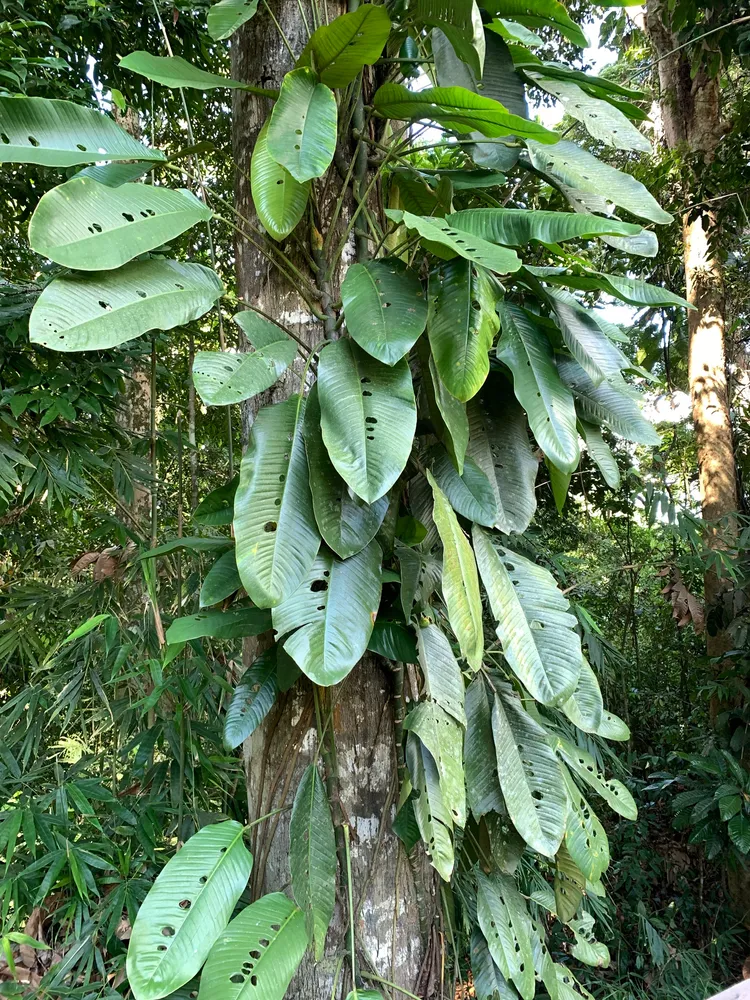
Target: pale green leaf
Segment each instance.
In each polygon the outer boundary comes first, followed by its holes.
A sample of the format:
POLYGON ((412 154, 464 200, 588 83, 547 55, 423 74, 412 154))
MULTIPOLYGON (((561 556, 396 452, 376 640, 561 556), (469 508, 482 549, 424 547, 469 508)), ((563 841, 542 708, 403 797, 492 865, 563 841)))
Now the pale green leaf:
POLYGON ((610 854, 607 836, 601 823, 573 780, 564 764, 561 768, 570 803, 565 828, 565 843, 571 857, 588 880, 597 881, 609 866, 610 854))
POLYGON ((486 941, 479 928, 475 926, 472 930, 471 941, 471 968, 475 993, 478 1000, 517 1000, 517 995, 514 989, 506 980, 495 963, 491 955, 486 941))
POLYGON ((471 521, 490 527, 497 522, 497 509, 493 489, 487 477, 471 459, 466 459, 463 470, 463 475, 459 475, 446 451, 438 445, 430 453, 431 470, 439 486, 456 512, 471 521))
POLYGON ((342 284, 341 293, 347 328, 352 338, 368 353, 385 364, 393 365, 406 355, 424 330, 427 320, 427 301, 418 274, 409 270, 399 258, 386 258, 350 265, 342 284))
POLYGON ((461 827, 466 824, 466 798, 463 763, 463 727, 434 701, 422 701, 408 714, 404 722, 404 728, 417 736, 430 753, 436 766, 443 799, 450 812, 453 823, 461 827))
POLYGON ((294 230, 304 214, 309 194, 310 182, 300 183, 270 155, 267 144, 268 121, 261 130, 254 146, 250 165, 251 187, 253 202, 259 218, 269 235, 276 241, 281 241, 294 230))
POLYGON ((570 18, 564 5, 557 0, 486 0, 484 9, 497 17, 517 22, 529 28, 539 28, 548 27, 558 31, 571 42, 582 48, 588 47, 588 41, 578 24, 570 18))
POLYGON ((413 808, 424 846, 425 853, 433 866, 444 881, 450 881, 455 859, 451 835, 452 827, 451 815, 442 793, 437 768, 431 754, 414 734, 408 734, 406 745, 406 760, 414 791, 413 808))
POLYGON ((219 0, 219 2, 212 4, 208 11, 207 26, 209 36, 216 41, 224 40, 232 36, 236 30, 253 17, 257 11, 258 0, 219 0))
POLYGON ((594 933, 594 916, 586 911, 580 918, 569 922, 569 926, 573 930, 576 939, 571 948, 571 954, 579 961, 596 968, 608 968, 610 964, 610 954, 606 945, 596 940, 594 933))
POLYGON ((602 434, 600 427, 581 420, 580 428, 585 441, 587 450, 591 458, 598 468, 607 484, 613 489, 619 489, 621 481, 619 467, 614 455, 602 434))
POLYGON ((286 169, 297 182, 302 183, 323 175, 332 161, 337 141, 337 106, 333 92, 324 84, 318 82, 314 72, 307 68, 301 68, 286 74, 283 80, 278 101, 274 105, 267 131, 267 145, 270 156, 286 169))
POLYGON ((531 922, 523 898, 518 891, 511 876, 498 873, 490 875, 478 870, 477 917, 491 956, 504 978, 513 982, 524 1000, 532 1000, 535 990, 533 957, 531 941, 531 922))
POLYGON ((581 748, 570 743, 561 737, 557 737, 556 747, 565 762, 575 774, 594 789, 614 811, 628 819, 633 820, 637 819, 637 808, 632 796, 626 787, 616 779, 608 779, 591 754, 581 748))
POLYGON ((582 307, 572 295, 559 289, 547 289, 551 304, 564 341, 573 356, 596 386, 605 381, 610 381, 620 378, 620 371, 628 366, 628 361, 620 350, 603 332, 589 310, 582 307))
POLYGON ((554 891, 556 915, 564 924, 573 920, 583 897, 586 881, 585 877, 573 860, 563 842, 560 847, 555 860, 554 891))
POLYGON ((245 89, 246 84, 206 71, 178 56, 157 56, 142 50, 137 50, 120 59, 119 68, 129 70, 152 81, 170 88, 190 88, 204 91, 219 88, 245 89))
POLYGON ((559 243, 570 239, 585 238, 606 234, 633 236, 643 232, 640 226, 589 214, 543 211, 531 211, 527 209, 477 208, 454 212, 445 220, 458 229, 492 242, 508 246, 522 246, 533 240, 545 243, 559 243))
POLYGON ((223 738, 225 747, 230 750, 235 749, 247 739, 263 721, 275 703, 278 694, 276 645, 261 653, 244 673, 235 688, 224 719, 223 738))
POLYGON ((452 395, 440 377, 431 354, 430 354, 427 368, 429 377, 423 372, 424 386, 427 394, 432 420, 438 438, 442 441, 449 453, 457 471, 462 475, 466 449, 469 438, 469 424, 465 405, 452 395))
POLYGON ((417 631, 417 637, 419 661, 425 680, 426 694, 462 725, 466 725, 467 720, 464 708, 464 686, 461 671, 447 638, 436 624, 420 625, 417 631))
POLYGON ((568 699, 560 706, 563 712, 577 728, 589 733, 597 733, 602 722, 603 708, 602 694, 595 674, 587 661, 583 658, 576 688, 568 699))
POLYGON ((473 263, 500 274, 504 274, 517 271, 522 263, 514 251, 495 245, 476 237, 472 237, 452 227, 443 219, 412 215, 411 213, 395 209, 386 209, 386 214, 390 219, 418 232, 423 239, 441 246, 473 263))
POLYGON ((578 363, 572 359, 559 357, 558 367, 562 380, 573 392, 581 404, 581 414, 584 421, 594 423, 606 422, 615 433, 624 438, 641 444, 654 446, 659 444, 661 439, 654 427, 643 415, 631 388, 622 379, 603 381, 596 386, 578 363))

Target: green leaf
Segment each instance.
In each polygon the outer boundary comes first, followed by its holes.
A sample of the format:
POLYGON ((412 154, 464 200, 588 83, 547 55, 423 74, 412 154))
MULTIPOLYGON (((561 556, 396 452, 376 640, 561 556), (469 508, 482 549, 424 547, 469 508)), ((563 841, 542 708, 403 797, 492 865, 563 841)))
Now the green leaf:
POLYGON ((568 699, 561 706, 563 712, 577 728, 589 733, 597 733, 601 724, 603 712, 603 699, 597 678, 587 661, 583 658, 576 688, 568 699))
POLYGON ((154 169, 154 164, 150 162, 136 162, 114 162, 102 164, 97 164, 86 167, 76 173, 71 180, 77 180, 87 178, 95 181, 99 184, 107 187, 116 188, 123 184, 135 181, 154 169))
POLYGON ((251 310, 238 313, 234 318, 254 350, 245 353, 215 352, 197 351, 193 365, 193 381, 202 400, 208 405, 230 405, 252 397, 272 386, 293 362, 297 351, 297 345, 280 327, 251 310))
POLYGON ((138 558, 144 560, 160 557, 184 549, 194 552, 220 552, 233 546, 233 540, 227 536, 214 536, 210 537, 196 536, 181 536, 170 539, 157 547, 143 551, 138 558))
POLYGON ((59 648, 84 636, 95 629, 103 622, 111 617, 108 613, 103 613, 92 616, 78 626, 59 643, 59 648))
POLYGON ((311 66, 317 73, 322 83, 330 87, 343 87, 353 81, 365 65, 371 65, 379 59, 390 34, 391 22, 385 6, 370 4, 361 4, 355 11, 341 15, 328 24, 317 28, 310 38, 298 61, 298 66, 311 66))
POLYGON ((417 736, 430 753, 436 766, 443 800, 449 810, 454 824, 464 828, 466 821, 466 798, 463 763, 463 729, 460 724, 433 701, 422 701, 408 714, 404 722, 404 728, 417 736))
POLYGON ((431 452, 431 469, 437 483, 456 512, 467 519, 490 527, 497 522, 497 508, 492 487, 486 476, 470 458, 465 461, 463 473, 460 477, 446 451, 437 445, 431 452))
POLYGON ((729 794, 718 797, 719 812, 721 820, 726 822, 739 812, 742 809, 743 801, 741 794, 729 794))
POLYGON ((106 160, 131 160, 162 161, 166 158, 161 151, 144 146, 133 138, 108 117, 93 108, 82 107, 65 100, 49 100, 33 97, 0 97, 0 163, 30 163, 56 167, 66 167, 106 160))
POLYGON ((192 616, 186 616, 176 619, 167 630, 166 637, 168 644, 172 645, 207 636, 218 639, 228 639, 259 635, 271 628, 270 615, 267 610, 258 608, 238 608, 228 611, 203 612, 192 616))
POLYGON ((127 973, 130 986, 137 1000, 155 1000, 168 995, 196 975, 215 943, 223 934, 236 903, 246 886, 252 867, 252 857, 243 844, 243 825, 232 820, 205 827, 188 840, 161 872, 140 908, 132 930, 127 957, 127 973))
POLYGON ((429 380, 425 375, 423 366, 423 377, 433 422, 438 438, 442 441, 449 453, 458 473, 462 475, 466 450, 469 438, 469 424, 465 405, 452 395, 440 377, 431 354, 430 353, 428 367, 429 380))
POLYGON ((426 240, 446 247, 455 254, 471 262, 501 274, 512 272, 520 269, 521 261, 514 251, 491 244, 479 238, 473 238, 453 228, 443 219, 412 215, 411 213, 395 209, 386 209, 385 213, 391 220, 401 223, 409 229, 414 229, 426 240))
POLYGON ((188 190, 177 191, 145 184, 126 184, 113 188, 103 186, 88 177, 71 180, 47 192, 38 204, 29 224, 29 245, 38 253, 68 267, 86 271, 110 270, 118 267, 140 254, 165 244, 198 222, 212 219, 212 212, 188 190))
POLYGON ((240 589, 242 585, 238 574, 234 548, 218 558, 207 574, 201 587, 199 603, 201 608, 213 606, 229 598, 240 589))
POLYGON ((743 813, 739 813, 730 819, 728 825, 728 831, 730 839, 737 849, 742 854, 747 854, 750 850, 750 819, 743 813))
POLYGON ((307 948, 307 937, 303 912, 281 893, 273 893, 264 896, 247 907, 229 923, 212 949, 201 976, 199 1000, 247 1000, 251 997, 261 1000, 282 1000, 307 948))
POLYGON ((573 472, 579 463, 579 450, 575 406, 571 392, 562 382, 556 367, 551 346, 543 328, 536 323, 534 315, 506 301, 498 304, 502 333, 495 355, 512 370, 515 395, 526 412, 532 432, 543 452, 560 468, 567 472, 573 472))
POLYGON ((498 778, 496 757, 493 744, 490 702, 484 677, 477 675, 466 690, 466 733, 464 749, 464 759, 466 790, 469 808, 477 820, 490 812, 503 813, 504 806, 498 778))
POLYGON ((589 310, 584 309, 570 294, 560 290, 548 289, 547 292, 564 341, 571 353, 595 385, 599 385, 602 381, 620 378, 620 371, 628 366, 628 361, 616 345, 604 334, 589 310))
POLYGON ((444 800, 435 763, 428 750, 414 734, 408 734, 406 745, 406 759, 414 791, 413 808, 424 846, 425 853, 433 866, 444 881, 450 881, 455 859, 451 836, 452 826, 451 815, 444 800))
POLYGON ((615 779, 607 779, 604 773, 597 764, 593 756, 586 751, 559 736, 555 746, 565 762, 575 773, 595 790, 614 811, 630 820, 637 819, 637 808, 631 794, 623 784, 615 779))
POLYGON ((515 46, 513 50, 514 65, 524 72, 528 70, 553 79, 574 82, 587 88, 588 91, 604 98, 611 99, 613 95, 640 101, 646 100, 648 96, 646 92, 624 86, 612 80, 582 72, 560 63, 542 61, 531 53, 525 51, 522 46, 515 46))
MULTIPOLYGON (((614 248, 628 254, 649 257, 654 257, 658 254, 659 248, 658 238, 654 232, 643 229, 639 235, 627 237, 617 237, 602 235, 601 239, 614 248)), ((571 191, 564 192, 569 199, 571 191)))
POLYGON ((30 341, 61 352, 107 350, 154 330, 168 330, 202 317, 223 293, 223 284, 215 272, 201 265, 160 259, 129 262, 117 271, 62 275, 50 282, 37 300, 29 319, 30 341))
POLYGON ((233 479, 211 491, 198 505, 193 512, 193 520, 200 524, 215 525, 231 524, 233 519, 234 500, 240 476, 236 475, 233 479))
POLYGON ((261 408, 254 421, 248 446, 242 461, 239 484, 234 505, 234 526, 238 572, 251 601, 260 607, 274 607, 294 593, 309 573, 319 548, 320 539, 314 517, 309 482, 308 464, 302 437, 303 404, 295 394, 283 402, 261 408))
POLYGON ((225 747, 229 750, 233 750, 245 741, 263 721, 275 703, 278 694, 276 645, 259 655, 252 664, 243 674, 234 691, 224 719, 223 740, 225 747))
POLYGON ((597 735, 605 739, 624 742, 630 740, 630 731, 625 722, 613 713, 605 709, 602 716, 602 720, 598 729, 597 735))
POLYGON ((318 369, 318 380, 322 435, 331 460, 337 471, 359 497, 372 504, 386 493, 401 475, 410 455, 416 423, 416 407, 410 370, 406 358, 390 367, 372 358, 349 339, 342 339, 328 345, 321 353, 318 369))
POLYGON ((458 400, 464 402, 473 397, 483 385, 489 372, 489 351, 499 328, 499 321, 495 307, 498 294, 494 281, 484 268, 475 266, 467 259, 457 259, 440 265, 432 271, 429 281, 429 306, 428 333, 432 355, 438 374, 449 392, 458 400))
POLYGON ((486 941, 479 928, 475 926, 472 930, 471 939, 471 966, 475 993, 478 1000, 517 1000, 517 995, 513 987, 509 985, 492 958, 486 941))
POLYGON ((290 821, 290 863, 292 888, 295 899, 305 913, 308 937, 312 944, 315 960, 320 961, 324 951, 325 941, 335 906, 337 861, 335 835, 329 802, 316 765, 312 763, 306 769, 300 781, 295 798, 290 821))
POLYGON ((488 30, 491 30, 499 35, 508 43, 520 44, 529 48, 540 47, 544 45, 543 39, 523 26, 513 21, 507 20, 502 18, 498 18, 486 26, 488 30))
POLYGON ((524 900, 518 891, 511 876, 498 873, 490 875, 478 870, 477 914, 479 925, 486 941, 491 956, 505 979, 513 982, 524 1000, 532 1000, 535 991, 533 954, 531 943, 531 924, 524 900))
POLYGON ((142 50, 137 50, 120 59, 119 68, 129 70, 152 81, 170 88, 190 88, 204 91, 219 88, 246 89, 246 84, 206 71, 188 62, 180 56, 157 56, 142 50))
POLYGON ((267 140, 269 154, 300 183, 322 176, 332 162, 337 140, 337 107, 334 93, 324 84, 318 82, 316 75, 310 68, 300 68, 285 74, 279 97, 272 111, 268 127, 267 140))
POLYGON ((380 571, 382 555, 378 543, 373 540, 360 552, 344 561, 336 560, 326 549, 320 552, 308 577, 298 590, 273 610, 273 625, 279 637, 291 633, 284 643, 284 649, 312 681, 322 686, 330 686, 343 680, 365 652, 379 607, 381 590, 380 571))
POLYGON ((493 242, 507 246, 522 246, 534 240, 544 243, 556 243, 571 239, 585 238, 603 235, 636 235, 643 232, 640 226, 594 215, 548 211, 530 211, 526 209, 476 208, 456 212, 446 217, 446 221, 457 229, 493 242))
POLYGON ((582 418, 587 422, 596 423, 606 422, 615 433, 628 440, 651 446, 659 445, 661 439, 654 427, 643 415, 630 387, 621 379, 604 381, 596 386, 578 363, 572 359, 561 357, 557 361, 561 378, 581 403, 582 418))
POLYGON ((377 620, 375 624, 367 649, 395 662, 410 663, 416 663, 418 658, 415 639, 411 631, 398 622, 377 620))
POLYGON ((220 2, 212 4, 208 11, 207 26, 209 36, 216 41, 224 40, 232 36, 236 30, 253 17, 257 11, 258 0, 220 0, 220 2))
POLYGON ((610 964, 610 954, 606 945, 596 940, 593 933, 594 919, 592 913, 584 912, 579 919, 569 921, 569 926, 574 932, 576 939, 575 943, 571 948, 571 954, 579 961, 596 968, 607 968, 610 964))
POLYGON ((434 500, 433 517, 443 545, 443 567, 442 590, 452 628, 459 642, 462 654, 471 668, 476 671, 481 666, 484 649, 481 600, 475 559, 468 539, 461 528, 447 499, 440 489, 431 473, 427 472, 427 477, 433 492, 434 500))
POLYGON ((569 854, 564 843, 561 845, 555 860, 554 890, 556 915, 564 924, 573 920, 583 897, 586 882, 585 878, 569 854))
POLYGON ((267 138, 269 123, 267 122, 260 131, 253 150, 250 167, 252 197, 259 218, 269 235, 276 241, 281 241, 294 230, 304 214, 309 194, 310 182, 300 183, 282 166, 273 159, 268 149, 267 138))
POLYGON ((562 285, 586 291, 601 290, 632 305, 643 306, 675 306, 687 308, 694 308, 687 300, 666 289, 641 280, 593 271, 582 273, 568 273, 568 269, 560 268, 542 268, 530 267, 530 271, 549 283, 562 285))
POLYGON ((466 725, 467 720, 464 708, 464 686, 461 670, 447 638, 436 624, 421 625, 417 631, 419 663, 425 680, 426 694, 462 725, 466 725))
POLYGON ((473 529, 474 548, 481 576, 497 626, 497 634, 501 641, 505 659, 532 696, 543 704, 560 706, 574 693, 581 670, 582 658, 580 639, 576 631, 577 619, 568 612, 569 603, 559 590, 553 577, 548 571, 516 553, 494 544, 489 535, 476 525, 473 529))
POLYGON ((580 429, 586 443, 588 453, 598 468, 607 484, 613 489, 619 489, 621 481, 619 468, 616 460, 602 434, 601 427, 581 420, 580 429))
POLYGON ((383 995, 379 992, 375 990, 364 990, 358 989, 355 996, 354 990, 347 995, 347 1000, 383 1000, 383 995))
POLYGON ((440 30, 432 32, 432 46, 434 55, 438 45, 437 40, 442 34, 449 43, 457 58, 463 62, 477 78, 481 78, 485 62, 485 41, 480 11, 475 0, 417 0, 410 8, 409 13, 417 23, 440 30))
POLYGON ((607 836, 601 823, 573 780, 567 768, 561 767, 570 804, 565 826, 565 844, 572 859, 588 880, 594 882, 598 880, 609 866, 610 854, 607 836))
POLYGON ((406 355, 424 330, 427 320, 427 304, 422 285, 417 274, 407 268, 401 260, 394 257, 353 264, 348 268, 342 285, 341 292, 347 328, 352 338, 368 353, 384 364, 393 365, 406 355))
POLYGON ((575 45, 584 48, 588 47, 588 41, 581 29, 569 16, 563 4, 555 0, 493 0, 487 0, 484 7, 490 13, 500 18, 515 21, 529 28, 540 28, 547 27, 558 31, 575 45))

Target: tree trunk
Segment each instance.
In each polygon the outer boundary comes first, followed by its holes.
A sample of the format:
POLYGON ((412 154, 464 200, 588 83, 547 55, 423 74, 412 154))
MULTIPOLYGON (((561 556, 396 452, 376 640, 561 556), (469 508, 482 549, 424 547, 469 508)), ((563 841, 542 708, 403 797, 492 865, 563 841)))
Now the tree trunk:
MULTIPOLYGON (((424 941, 429 937, 433 879, 422 857, 407 859, 390 826, 399 796, 391 670, 369 654, 339 687, 318 691, 324 728, 330 717, 335 746, 322 755, 336 824, 350 824, 359 967, 414 992, 425 955, 424 941)), ((246 742, 244 752, 250 820, 292 803, 303 770, 314 757, 318 741, 313 686, 303 677, 278 703, 261 728, 246 742)), ((282 323, 309 347, 325 337, 324 325, 310 313, 297 291, 248 239, 236 237, 238 297, 282 323)), ((286 996, 292 1000, 326 1000, 345 997, 352 986, 349 966, 340 962, 347 949, 347 920, 345 877, 340 858, 338 901, 323 960, 318 965, 306 957, 286 996), (337 969, 341 969, 336 990, 332 989, 337 969)), ((233 38, 232 76, 257 86, 279 88, 284 72, 293 67, 292 57, 268 13, 262 11, 233 38)), ((233 151, 236 168, 235 199, 238 213, 258 228, 251 196, 249 164, 257 134, 270 111, 269 100, 234 91, 233 151)), ((289 890, 289 810, 285 810, 254 829, 254 898, 268 891, 289 890)), ((258 407, 300 391, 306 357, 301 356, 280 385, 244 407, 243 436, 245 443, 258 407)), ((270 7, 293 50, 299 54, 308 38, 295 0, 272 0, 270 7)), ((247 665, 270 637, 245 641, 244 660, 247 665)), ((293 259, 314 285, 316 280, 301 254, 293 259)), ((252 231, 252 241, 274 245, 252 231)), ((344 11, 329 7, 330 19, 344 11)), ((296 230, 306 240, 303 222, 296 230)), ((387 996, 399 995, 384 987, 387 996)))

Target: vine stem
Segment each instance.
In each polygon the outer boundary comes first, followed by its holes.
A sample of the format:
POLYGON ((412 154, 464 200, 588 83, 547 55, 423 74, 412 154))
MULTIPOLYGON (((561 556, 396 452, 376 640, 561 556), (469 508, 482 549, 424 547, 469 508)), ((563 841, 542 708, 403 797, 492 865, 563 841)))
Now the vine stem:
POLYGON ((350 945, 350 956, 352 980, 352 991, 354 1000, 358 1000, 358 993, 356 983, 357 972, 356 963, 356 952, 353 895, 349 823, 343 825, 346 860, 349 919, 350 945))
POLYGON ((290 809, 292 805, 284 805, 273 810, 257 818, 244 826, 244 830, 247 831, 264 821, 290 809))
POLYGON ((370 981, 375 982, 395 990, 401 994, 414 1000, 422 1000, 417 995, 399 986, 395 983, 377 975, 363 971, 362 977, 370 981))

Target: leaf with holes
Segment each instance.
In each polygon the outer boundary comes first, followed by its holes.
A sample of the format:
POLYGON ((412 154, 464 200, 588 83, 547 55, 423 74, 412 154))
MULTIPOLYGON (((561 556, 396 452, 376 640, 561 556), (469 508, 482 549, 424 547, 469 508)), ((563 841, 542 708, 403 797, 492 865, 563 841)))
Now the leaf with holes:
POLYGON ((300 183, 322 176, 332 161, 337 141, 337 107, 335 97, 330 88, 318 81, 315 73, 309 68, 300 68, 285 74, 279 97, 272 111, 268 126, 267 141, 269 154, 300 183))
POLYGON ((560 847, 555 860, 554 891, 556 914, 563 923, 567 923, 574 918, 583 897, 586 881, 585 877, 573 860, 563 842, 560 847))
POLYGON ((596 386, 576 360, 560 357, 558 361, 558 367, 562 380, 571 390, 579 401, 581 417, 586 421, 594 424, 606 422, 614 432, 625 439, 646 445, 654 446, 659 444, 661 439, 655 428, 643 415, 632 389, 621 379, 611 379, 596 386))
POLYGON ((515 396, 526 412, 532 432, 543 452, 563 471, 572 472, 577 466, 580 458, 574 400, 571 392, 561 381, 554 359, 552 348, 543 328, 535 322, 535 317, 523 309, 504 301, 498 304, 502 333, 495 355, 512 370, 515 396))
POLYGON ((304 913, 282 893, 272 893, 262 897, 247 907, 229 923, 212 949, 202 973, 198 1000, 247 1000, 251 997, 261 1000, 282 1000, 307 948, 307 938, 304 913))
POLYGON ((504 694, 495 696, 492 714, 492 723, 500 784, 507 809, 516 830, 533 849, 550 858, 555 856, 563 839, 567 809, 567 794, 561 779, 559 762, 548 743, 548 732, 524 710, 518 698, 504 694))
POLYGON ((294 230, 305 212, 310 188, 310 182, 300 183, 270 155, 267 144, 268 122, 262 128, 254 146, 250 166, 252 198, 259 218, 269 235, 276 241, 281 241, 294 230))
POLYGON ((478 1000, 517 1000, 517 995, 514 989, 506 980, 492 958, 486 940, 477 925, 472 928, 471 941, 471 968, 475 993, 478 1000))
POLYGON ((571 858, 589 881, 594 882, 598 880, 609 866, 610 854, 607 835, 601 823, 573 780, 565 765, 561 767, 570 804, 565 826, 565 843, 571 858))
POLYGON ((240 589, 242 585, 238 574, 234 548, 219 557, 207 574, 201 587, 199 600, 201 608, 213 606, 229 598, 240 589))
POLYGON ((643 232, 640 226, 594 215, 549 211, 530 211, 526 209, 476 208, 456 212, 446 217, 446 221, 455 228, 491 242, 513 247, 525 245, 534 240, 544 243, 556 243, 568 240, 604 235, 635 235, 643 232))
POLYGON ((427 320, 427 304, 422 285, 417 274, 407 268, 401 260, 394 257, 353 264, 347 270, 341 289, 341 293, 348 332, 361 348, 384 364, 393 365, 406 355, 424 330, 427 320))
POLYGON ((557 0, 506 0, 487 0, 485 6, 488 12, 500 18, 518 22, 528 28, 551 28, 558 31, 575 45, 584 48, 588 47, 588 41, 578 24, 570 18, 564 5, 557 0))
POLYGON ((210 525, 214 526, 232 523, 233 515, 234 500, 239 479, 238 474, 228 482, 212 490, 198 505, 193 512, 193 520, 200 524, 210 525))
POLYGON ((134 139, 111 119, 94 108, 82 107, 65 100, 50 100, 34 97, 0 97, 0 163, 31 163, 55 167, 66 167, 106 160, 165 161, 165 155, 159 150, 146 147, 134 139))
MULTIPOLYGON (((642 280, 594 271, 584 271, 574 272, 570 269, 558 267, 531 267, 527 269, 548 283, 561 285, 585 291, 601 290, 632 305, 641 306, 675 306, 685 308, 695 308, 685 299, 669 290, 642 280)), ((563 298, 566 293, 553 293, 559 298, 563 298)), ((568 300, 574 300, 568 295, 568 300)))
POLYGON ((425 852, 431 863, 443 880, 450 881, 455 859, 451 834, 452 830, 452 818, 441 789, 436 765, 430 753, 416 736, 411 733, 407 735, 406 750, 406 761, 414 790, 413 809, 422 839, 425 852))
POLYGON ((488 875, 480 870, 477 874, 478 887, 477 898, 477 918, 491 956, 505 979, 513 982, 524 1000, 532 1000, 535 992, 533 955, 531 943, 531 924, 524 900, 518 891, 511 876, 498 873, 488 875))
POLYGON ((94 271, 115 269, 142 253, 167 243, 198 222, 212 219, 212 212, 189 191, 178 191, 146 184, 123 184, 114 188, 104 186, 89 178, 78 178, 53 188, 42 197, 29 223, 29 245, 38 253, 58 263, 79 270, 94 271))
POLYGON ((427 471, 427 477, 433 492, 434 500, 433 517, 443 545, 443 567, 442 590, 452 628, 459 642, 462 654, 471 668, 476 671, 480 668, 484 649, 481 600, 475 559, 470 545, 446 497, 440 489, 431 473, 427 471))
POLYGON ((321 353, 318 369, 318 381, 322 436, 334 467, 355 493, 371 505, 391 488, 405 468, 411 450, 416 423, 416 407, 411 375, 407 361, 403 359, 392 366, 385 365, 371 357, 349 339, 342 339, 328 345, 321 353))
POLYGON ((235 688, 224 719, 223 738, 225 747, 229 750, 233 750, 247 739, 263 721, 275 703, 278 694, 276 645, 261 653, 244 673, 235 688))
POLYGON ((630 731, 628 726, 623 720, 613 713, 605 709, 602 715, 602 720, 596 734, 605 739, 624 742, 630 739, 630 731))
POLYGON ((245 353, 215 352, 198 351, 195 356, 193 367, 193 381, 202 400, 208 405, 231 405, 252 397, 271 387, 293 362, 297 351, 297 345, 280 327, 249 309, 233 317, 254 350, 245 353))
POLYGON ((305 913, 308 937, 312 944, 315 960, 319 962, 324 952, 325 942, 335 905, 337 861, 335 835, 328 798, 316 765, 312 762, 303 773, 295 798, 290 821, 290 862, 292 889, 296 901, 305 913))
POLYGON ((131 262, 116 270, 83 274, 68 274, 55 278, 46 286, 34 305, 29 322, 30 341, 61 352, 107 350, 154 330, 168 330, 188 323, 203 316, 223 293, 223 284, 215 272, 199 264, 185 264, 172 260, 151 259, 131 262))
POLYGON ((422 701, 408 714, 404 722, 404 729, 415 734, 430 753, 436 766, 443 800, 450 811, 453 823, 462 827, 466 824, 466 798, 463 763, 463 727, 434 701, 422 701))
POLYGON ((466 734, 463 754, 468 805, 476 820, 491 812, 502 813, 504 808, 498 777, 496 757, 493 744, 490 701, 484 678, 480 675, 473 679, 466 691, 466 734))
POLYGON ((456 512, 467 519, 486 526, 493 526, 497 520, 497 508, 492 487, 486 476, 470 458, 465 460, 463 474, 459 475, 446 451, 437 445, 430 453, 431 469, 436 481, 456 512))
POLYGON ((253 17, 257 11, 258 0, 219 0, 219 2, 212 4, 208 11, 207 26, 209 36, 216 41, 224 40, 232 36, 236 30, 253 17))
POLYGON ((417 633, 419 663, 424 676, 427 695, 463 726, 467 721, 464 706, 464 686, 461 671, 447 638, 438 626, 433 624, 419 626, 417 633))
POLYGON ((196 975, 215 943, 223 934, 236 903, 246 886, 252 867, 252 856, 243 843, 243 825, 232 820, 204 827, 186 842, 161 871, 141 906, 133 926, 127 956, 127 973, 130 986, 137 1000, 157 1000, 177 989, 196 975))
POLYGON ((173 89, 180 88, 190 88, 204 91, 219 88, 245 89, 246 84, 204 70, 190 63, 179 56, 157 56, 140 49, 120 59, 119 68, 129 70, 152 81, 173 89))
POLYGON ((586 448, 592 460, 599 470, 608 486, 614 489, 619 489, 621 481, 619 467, 615 457, 604 438, 600 427, 584 421, 580 421, 580 429, 586 444, 586 448))
POLYGON ((603 712, 603 703, 601 691, 595 674, 587 661, 583 658, 576 688, 571 695, 560 707, 564 713, 576 727, 587 733, 597 733, 601 724, 603 712))
POLYGON ((210 637, 218 639, 228 639, 259 635, 271 628, 270 614, 267 610, 258 608, 237 608, 227 611, 209 611, 190 616, 184 616, 175 620, 167 630, 166 635, 167 642, 171 645, 203 637, 210 637))
POLYGON ((296 395, 283 402, 261 408, 254 421, 249 443, 242 461, 239 484, 234 504, 234 526, 238 570, 244 587, 252 601, 260 607, 274 607, 293 594, 302 583, 314 562, 320 543, 312 506, 307 459, 302 438, 303 403, 296 395))
POLYGON ((344 561, 340 561, 325 549, 321 550, 307 578, 298 590, 273 610, 273 625, 279 636, 290 634, 284 643, 284 649, 313 682, 323 686, 339 683, 349 673, 365 652, 379 607, 381 591, 380 573, 382 554, 378 544, 374 539, 363 550, 344 561))
POLYGON ((519 257, 511 250, 497 246, 479 238, 472 237, 454 228, 442 219, 413 215, 402 210, 386 209, 386 214, 390 219, 418 232, 423 239, 443 246, 466 260, 500 274, 504 274, 518 270, 522 264, 519 257))
MULTIPOLYGON (((481 15, 476 0, 419 0, 410 7, 410 14, 414 21, 436 29, 431 35, 433 55, 437 46, 436 39, 441 36, 450 44, 454 57, 460 59, 475 77, 481 79, 485 65, 485 55, 486 47, 481 15)), ((460 82, 451 79, 448 84, 460 82)))
POLYGON ((494 281, 485 269, 463 259, 457 259, 439 265, 430 274, 428 295, 429 303, 428 333, 432 355, 439 376, 450 393, 460 401, 464 402, 472 398, 483 385, 489 372, 489 351, 499 328, 499 321, 495 308, 498 292, 494 281))
POLYGON ((391 22, 386 7, 374 4, 361 4, 356 10, 339 16, 330 23, 317 28, 310 38, 297 63, 300 67, 309 66, 316 71, 322 83, 330 87, 343 87, 353 81, 365 65, 373 65, 381 55, 391 31, 391 22))
POLYGON ((576 688, 583 660, 580 639, 576 630, 577 618, 568 612, 569 603, 560 591, 550 572, 514 552, 496 545, 487 533, 475 525, 473 529, 474 549, 483 584, 488 596, 492 614, 497 623, 497 634, 501 641, 505 659, 532 696, 543 704, 560 705, 570 698, 576 688))
POLYGON ((561 737, 557 737, 555 745, 563 760, 573 772, 598 793, 613 810, 627 819, 633 820, 637 819, 637 808, 631 794, 623 784, 615 779, 608 779, 591 754, 561 737))
POLYGON ((594 916, 588 912, 583 912, 579 919, 569 921, 569 925, 576 937, 575 943, 571 948, 571 954, 579 961, 596 968, 607 968, 610 964, 610 955, 609 950, 605 944, 597 941, 593 932, 594 924, 594 916))

